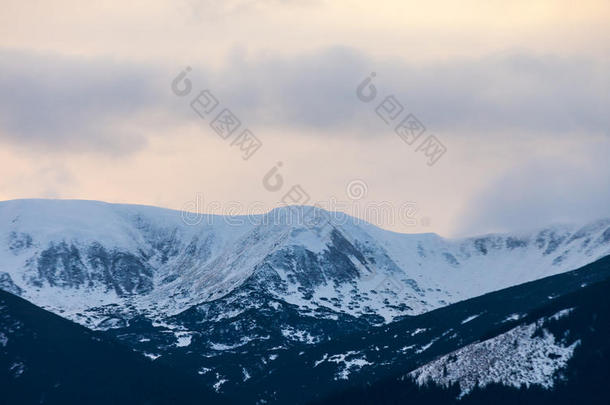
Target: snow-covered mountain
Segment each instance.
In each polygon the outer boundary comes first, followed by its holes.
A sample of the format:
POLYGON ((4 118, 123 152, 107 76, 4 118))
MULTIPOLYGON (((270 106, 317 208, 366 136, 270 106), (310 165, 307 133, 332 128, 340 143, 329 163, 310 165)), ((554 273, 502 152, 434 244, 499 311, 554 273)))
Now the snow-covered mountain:
MULTIPOLYGON (((602 220, 583 226, 555 226, 527 233, 494 235, 460 239, 445 239, 433 234, 411 235, 389 232, 345 215, 299 207, 279 208, 265 215, 249 217, 194 216, 159 208, 88 201, 42 200, 14 200, 0 203, 0 287, 56 314, 94 329, 97 338, 152 359, 152 364, 169 367, 193 379, 192 385, 238 403, 308 403, 355 386, 369 387, 371 383, 388 381, 400 391, 403 381, 411 381, 408 390, 419 390, 413 380, 441 384, 434 392, 445 396, 471 398, 499 383, 514 387, 524 384, 561 390, 564 372, 573 380, 581 371, 574 363, 583 362, 583 350, 594 354, 607 333, 597 333, 603 321, 583 317, 593 311, 610 278, 610 221, 602 220), (557 324, 567 320, 574 324, 557 331, 557 324)), ((4 382, 22 379, 36 369, 33 355, 27 362, 13 360, 29 351, 10 349, 16 340, 10 323, 0 324, 0 343, 6 355, 4 382), (25 372, 15 373, 13 364, 26 364, 25 372)))
POLYGON ((283 207, 264 215, 243 217, 202 216, 196 221, 185 221, 181 212, 146 206, 110 204, 96 201, 62 200, 15 200, 0 202, 0 287, 23 297, 35 304, 90 327, 103 329, 114 326, 110 313, 128 319, 139 314, 159 321, 198 304, 212 302, 237 291, 252 279, 273 298, 285 303, 297 305, 303 312, 315 315, 317 310, 354 315, 378 315, 388 322, 400 315, 415 315, 459 301, 518 284, 575 269, 610 254, 610 220, 602 220, 583 226, 555 226, 524 234, 501 234, 461 239, 446 239, 434 234, 400 234, 387 231, 343 214, 308 210, 304 207, 283 207))
MULTIPOLYGON (((361 370, 351 370, 352 387, 345 390, 335 390, 335 394, 314 403, 331 405, 360 403, 391 404, 401 403, 467 405, 510 404, 609 404, 610 397, 607 383, 610 379, 610 256, 580 269, 488 294, 366 331, 366 336, 361 341, 370 341, 368 345, 355 339, 335 346, 368 363, 361 370)), ((336 357, 337 352, 324 348, 324 358, 336 357)))

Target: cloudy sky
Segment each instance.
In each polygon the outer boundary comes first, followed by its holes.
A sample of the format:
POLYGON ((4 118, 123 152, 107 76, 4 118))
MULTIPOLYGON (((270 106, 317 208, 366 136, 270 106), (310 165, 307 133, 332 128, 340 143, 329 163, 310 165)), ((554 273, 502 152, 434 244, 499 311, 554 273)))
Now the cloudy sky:
POLYGON ((104 1, 97 5, 75 1, 1 1, 0 14, 0 198, 73 198, 144 204, 180 209, 196 206, 198 210, 218 213, 261 212, 279 205, 296 184, 316 203, 357 215, 399 232, 435 232, 448 236, 533 228, 555 222, 582 222, 610 216, 610 9, 609 1, 432 1, 250 0, 104 1), (410 113, 426 128, 410 146, 393 130, 410 113), (242 123, 224 140, 209 124, 226 108, 242 123), (263 145, 246 161, 236 139, 246 127, 263 145), (190 105, 206 89, 219 105, 202 119, 190 105), (181 96, 172 91, 172 81, 188 66, 189 93, 181 96), (373 73, 374 100, 365 103, 357 95, 357 87, 373 73), (432 135, 446 152, 432 165, 424 147, 432 135), (278 170, 267 178, 284 180, 279 190, 271 190, 262 180, 275 166, 278 170), (403 218, 401 207, 416 204, 416 224, 403 218), (397 216, 370 218, 376 208, 390 206, 397 216), (400 104, 382 119, 388 96, 400 104))

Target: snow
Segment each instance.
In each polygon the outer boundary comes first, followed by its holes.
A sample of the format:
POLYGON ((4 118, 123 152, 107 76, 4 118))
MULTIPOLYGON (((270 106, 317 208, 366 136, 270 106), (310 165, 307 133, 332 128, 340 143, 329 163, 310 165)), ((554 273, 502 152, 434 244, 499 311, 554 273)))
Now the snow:
POLYGON ((416 354, 420 354, 429 349, 438 339, 439 338, 435 338, 425 345, 421 347, 421 348, 416 351, 416 354))
POLYGON ((413 350, 411 349, 415 348, 415 345, 407 345, 409 346, 405 346, 400 349, 401 353, 403 353, 403 354, 407 352, 408 351, 413 350))
POLYGON ((24 363, 22 362, 15 362, 9 367, 9 371, 12 372, 13 376, 16 378, 20 377, 24 372, 26 368, 24 363))
POLYGON ((360 358, 354 359, 348 361, 344 361, 344 368, 337 373, 337 378, 347 380, 351 372, 359 370, 363 367, 367 365, 371 365, 374 363, 369 362, 364 358, 360 358))
POLYGON ((558 320, 562 318, 566 317, 571 314, 574 310, 576 308, 567 308, 569 309, 565 309, 558 312, 554 315, 549 318, 549 319, 554 320, 558 320))
POLYGON ((322 355, 324 356, 319 360, 314 362, 314 368, 318 366, 320 364, 327 360, 328 356, 327 352, 326 354, 322 355))
MULTIPOLYGON (((430 381, 445 386, 458 382, 463 396, 471 391, 477 383, 482 387, 492 383, 498 383, 519 388, 523 383, 527 386, 533 384, 548 388, 553 388, 555 371, 565 368, 575 349, 579 344, 579 340, 567 347, 555 339, 554 335, 543 329, 542 334, 533 335, 537 329, 542 327, 545 318, 535 323, 520 326, 486 341, 472 344, 444 356, 417 369, 409 374, 420 386, 430 381), (528 367, 522 366, 528 363, 528 367)), ((547 319, 556 319, 570 313, 564 310, 547 319)))
POLYGON ((281 308, 281 304, 278 302, 272 301, 268 303, 270 307, 271 307, 276 310, 279 310, 277 309, 281 308))
MULTIPOLYGON (((277 310, 282 302, 293 304, 317 317, 316 309, 324 308, 333 312, 354 315, 377 314, 389 323, 398 316, 420 314, 456 302, 515 285, 578 268, 610 253, 610 245, 603 235, 610 225, 608 220, 597 221, 582 227, 568 225, 521 233, 486 235, 472 238, 446 239, 434 234, 401 234, 387 231, 341 213, 330 214, 336 225, 310 228, 282 221, 283 209, 274 210, 280 220, 260 221, 265 216, 231 219, 213 215, 203 215, 200 223, 193 226, 185 223, 180 212, 161 208, 78 200, 13 200, 0 203, 0 267, 23 292, 22 296, 33 303, 93 329, 107 317, 106 308, 117 309, 124 320, 141 313, 153 320, 159 320, 179 313, 196 304, 222 298, 244 283, 269 256, 280 249, 304 248, 315 254, 324 254, 331 242, 330 231, 337 230, 354 246, 364 249, 371 258, 368 269, 351 252, 346 254, 361 276, 352 282, 336 283, 332 280, 312 287, 311 298, 305 296, 302 285, 290 281, 284 269, 275 269, 279 277, 287 283, 287 290, 271 291, 277 300, 269 304, 277 310), (142 251, 151 255, 145 263, 152 271, 153 290, 149 293, 122 297, 98 283, 79 288, 52 286, 44 280, 37 284, 32 282, 38 275, 36 264, 40 254, 52 244, 63 241, 73 245, 82 253, 95 242, 109 251, 127 252, 139 257, 142 251), (9 249, 15 234, 31 236, 31 246, 9 249), (164 261, 158 247, 169 243, 176 253, 164 261), (351 301, 354 288, 360 294, 356 302, 351 301)), ((237 309, 218 315, 219 318, 240 316, 241 311, 237 309)), ((94 270, 85 262, 86 271, 93 274, 94 270)))
POLYGON ((411 335, 412 337, 419 334, 424 332, 428 330, 427 328, 417 328, 416 330, 411 333, 411 335))
POLYGON ((112 329, 124 327, 126 322, 122 319, 118 318, 112 318, 110 319, 106 319, 101 322, 97 325, 96 329, 100 330, 104 330, 104 331, 112 329))
POLYGON ((470 316, 465 319, 461 321, 461 324, 465 324, 475 319, 481 315, 482 314, 478 314, 470 316))
POLYGON ((281 330, 281 334, 286 338, 293 341, 296 341, 308 344, 314 344, 319 342, 321 338, 314 337, 308 331, 301 330, 285 325, 281 330))
POLYGON ((332 355, 325 354, 322 358, 314 363, 314 368, 323 363, 324 362, 330 362, 338 364, 338 369, 335 375, 335 380, 340 379, 347 380, 351 372, 358 371, 363 367, 368 365, 372 365, 373 363, 367 361, 364 355, 357 356, 360 354, 355 351, 348 351, 347 353, 332 355))
POLYGON ((245 345, 251 341, 257 339, 261 339, 265 340, 269 337, 250 337, 246 336, 241 338, 239 342, 234 344, 226 344, 220 343, 210 342, 210 348, 214 350, 219 351, 232 350, 245 345))
POLYGON ((210 368, 202 367, 202 368, 198 370, 198 374, 201 375, 207 374, 209 372, 213 370, 210 368))
POLYGON ((210 347, 214 350, 219 351, 230 350, 243 346, 243 343, 233 345, 229 345, 218 343, 210 342, 210 347))
MULTIPOLYGON (((5 243, 0 244, 0 268, 6 268, 15 284, 26 292, 22 295, 33 303, 69 318, 92 328, 96 328, 96 319, 88 319, 82 316, 88 309, 116 304, 123 306, 128 301, 137 308, 159 307, 167 314, 174 314, 189 306, 190 300, 166 299, 171 295, 168 290, 190 282, 194 272, 200 270, 203 263, 195 261, 192 268, 181 268, 184 279, 169 285, 159 285, 159 281, 174 270, 177 265, 171 261, 161 265, 158 257, 150 258, 150 265, 156 268, 155 292, 136 300, 118 297, 115 292, 100 285, 84 288, 71 288, 53 287, 44 282, 42 286, 33 286, 27 282, 37 270, 28 263, 36 263, 38 255, 52 243, 64 242, 77 247, 82 253, 95 242, 109 251, 134 252, 137 256, 139 251, 150 252, 159 238, 171 236, 174 232, 178 239, 187 243, 195 238, 205 241, 209 236, 211 255, 218 256, 222 249, 250 230, 252 226, 232 227, 219 216, 206 216, 207 220, 198 226, 187 226, 182 220, 180 212, 160 208, 131 205, 110 204, 94 201, 68 200, 13 200, 0 203, 0 223, 4 232, 0 237, 5 243), (11 233, 30 236, 32 240, 31 247, 13 251, 8 249, 11 233)), ((204 295, 215 286, 211 285, 198 291, 204 295)), ((231 280, 218 279, 219 285, 231 280)), ((198 299, 198 294, 193 294, 192 299, 198 299)))
POLYGON ((151 359, 151 360, 155 360, 161 356, 161 355, 154 354, 150 353, 145 353, 147 352, 143 353, 143 355, 151 359))
POLYGON ((175 332, 174 334, 177 340, 176 347, 186 347, 190 345, 191 344, 192 336, 190 333, 186 332, 175 332))
POLYGON ((526 315, 515 313, 510 315, 502 322, 516 321, 524 317, 526 315))
POLYGON ((228 379, 222 378, 220 378, 220 376, 217 372, 216 374, 217 381, 214 385, 213 383, 213 387, 216 392, 220 392, 220 389, 222 385, 226 382, 228 382, 228 379))

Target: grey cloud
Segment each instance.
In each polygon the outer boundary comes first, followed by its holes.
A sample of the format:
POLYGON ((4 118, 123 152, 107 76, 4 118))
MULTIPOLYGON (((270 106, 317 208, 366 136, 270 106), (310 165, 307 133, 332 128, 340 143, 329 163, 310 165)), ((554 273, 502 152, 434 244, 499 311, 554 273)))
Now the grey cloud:
POLYGON ((194 90, 209 89, 220 101, 224 106, 229 108, 241 118, 243 122, 261 127, 268 125, 300 130, 346 127, 358 113, 357 108, 354 83, 359 77, 367 64, 366 59, 349 49, 338 47, 316 53, 293 58, 271 57, 260 58, 253 61, 248 59, 243 48, 235 48, 226 62, 226 68, 220 71, 212 71, 203 66, 194 66, 191 75, 194 90), (338 77, 340 72, 349 79, 338 77))
POLYGON ((607 142, 604 148, 589 153, 589 160, 577 162, 567 159, 545 160, 531 163, 514 169, 497 179, 478 195, 474 196, 471 203, 463 214, 458 229, 459 234, 466 235, 489 232, 533 229, 555 223, 583 224, 587 222, 603 218, 610 218, 610 163, 607 158, 610 154, 607 142))
POLYGON ((504 132, 508 131, 549 132, 560 134, 582 131, 610 134, 610 116, 606 112, 610 97, 610 76, 607 64, 597 59, 570 59, 521 53, 491 56, 486 58, 413 65, 407 60, 377 61, 350 48, 336 47, 319 52, 292 58, 263 58, 251 61, 235 56, 225 71, 208 74, 206 81, 216 88, 251 122, 313 130, 320 129, 349 128, 366 132, 386 133, 377 121, 371 120, 372 109, 386 96, 392 94, 404 105, 406 111, 412 112, 432 130, 445 133, 472 131, 504 132), (377 99, 369 105, 363 105, 355 97, 356 86, 372 71, 378 73, 374 83, 379 92, 377 99))
POLYGON ((610 128, 610 118, 604 111, 609 102, 610 79, 606 65, 602 61, 573 58, 518 54, 488 57, 483 59, 449 63, 418 69, 405 69, 403 86, 397 86, 408 104, 419 110, 426 121, 444 131, 458 130, 547 132, 561 134, 576 132, 608 132, 610 128))
MULTIPOLYGON (((610 116, 606 112, 610 95, 608 70, 602 61, 516 54, 479 59, 414 65, 407 60, 377 61, 351 48, 333 47, 321 51, 290 57, 271 56, 251 57, 237 47, 221 71, 214 71, 205 66, 193 65, 191 76, 194 90, 209 89, 248 126, 256 132, 268 126, 280 127, 310 135, 333 132, 365 135, 392 136, 392 132, 375 116, 373 109, 386 96, 392 94, 405 106, 405 112, 413 113, 433 132, 446 137, 454 133, 487 132, 491 135, 510 132, 570 134, 574 132, 587 133, 610 133, 610 116), (356 87, 372 70, 377 73, 374 83, 378 90, 377 100, 365 105, 356 98, 356 87)), ((8 142, 45 147, 49 150, 86 150, 121 155, 135 151, 146 143, 147 134, 137 133, 121 125, 144 115, 154 121, 154 112, 162 112, 170 125, 195 119, 185 99, 176 99, 169 90, 169 83, 179 72, 164 66, 139 66, 52 56, 0 51, 0 139, 8 142)))
POLYGON ((46 56, 4 51, 0 55, 0 136, 2 140, 26 146, 41 146, 48 150, 86 150, 119 154, 128 153, 141 147, 147 141, 144 135, 122 129, 121 124, 136 114, 144 112, 159 105, 162 93, 158 85, 161 79, 149 69, 143 69, 132 66, 51 56, 46 56))

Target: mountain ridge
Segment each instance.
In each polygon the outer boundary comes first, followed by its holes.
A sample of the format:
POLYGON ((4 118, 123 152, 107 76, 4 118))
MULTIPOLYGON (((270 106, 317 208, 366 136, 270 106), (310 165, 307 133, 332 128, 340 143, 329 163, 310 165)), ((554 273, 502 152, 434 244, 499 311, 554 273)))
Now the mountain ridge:
POLYGON ((446 239, 434 234, 395 234, 343 214, 319 210, 307 217, 295 207, 276 208, 272 216, 256 216, 260 223, 210 215, 198 225, 186 225, 179 211, 147 206, 116 204, 84 200, 14 200, 0 203, 0 224, 5 231, 0 236, 0 281, 4 287, 71 319, 94 328, 106 317, 106 310, 98 311, 93 309, 115 307, 130 308, 123 317, 144 313, 150 316, 170 316, 199 303, 212 301, 227 294, 264 268, 275 282, 267 284, 275 297, 313 311, 321 307, 358 316, 379 315, 388 322, 399 316, 420 313, 471 297, 580 267, 610 253, 610 221, 602 220, 582 226, 548 227, 530 234, 499 234, 459 239, 446 239))

